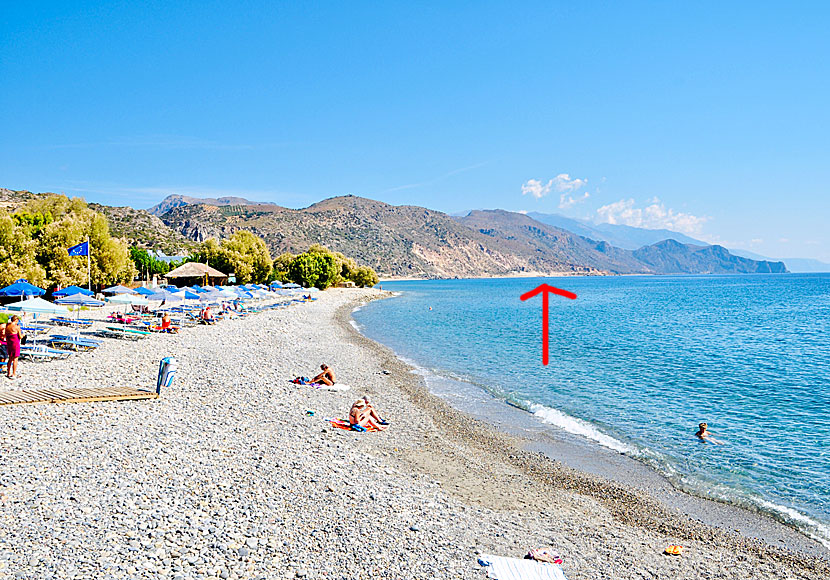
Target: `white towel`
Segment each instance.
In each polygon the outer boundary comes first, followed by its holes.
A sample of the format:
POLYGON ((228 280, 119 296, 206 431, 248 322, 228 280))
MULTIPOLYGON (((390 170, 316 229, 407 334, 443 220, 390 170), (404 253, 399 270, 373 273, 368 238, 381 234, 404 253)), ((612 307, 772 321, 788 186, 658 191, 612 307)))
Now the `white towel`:
POLYGON ((345 391, 350 390, 350 386, 340 383, 336 383, 332 385, 328 385, 322 384, 317 386, 317 388, 322 390, 337 391, 345 391))
POLYGON ((532 560, 521 559, 487 555, 480 555, 479 564, 488 568, 488 577, 498 580, 566 580, 561 566, 554 564, 539 562, 532 560))

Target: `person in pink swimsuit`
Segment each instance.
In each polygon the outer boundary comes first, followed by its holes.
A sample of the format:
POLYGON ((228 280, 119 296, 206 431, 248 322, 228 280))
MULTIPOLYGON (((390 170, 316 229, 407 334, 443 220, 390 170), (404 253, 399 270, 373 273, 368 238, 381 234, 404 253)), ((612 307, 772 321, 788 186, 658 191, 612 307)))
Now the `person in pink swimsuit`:
POLYGON ((20 355, 21 335, 21 331, 18 324, 19 320, 18 316, 14 314, 6 325, 5 331, 7 355, 7 376, 10 380, 16 378, 17 370, 17 362, 20 355))

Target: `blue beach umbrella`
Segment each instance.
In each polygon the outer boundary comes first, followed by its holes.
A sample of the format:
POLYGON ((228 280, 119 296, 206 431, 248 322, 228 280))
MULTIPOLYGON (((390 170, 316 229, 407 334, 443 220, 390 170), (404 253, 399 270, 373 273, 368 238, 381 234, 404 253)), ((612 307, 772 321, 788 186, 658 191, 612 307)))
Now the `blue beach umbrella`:
POLYGON ((95 294, 90 290, 74 285, 70 286, 57 291, 53 292, 53 297, 69 297, 76 294, 81 294, 85 296, 92 296, 95 294))
POLYGON ((144 296, 148 296, 154 294, 155 292, 154 290, 144 287, 139 287, 135 289, 135 292, 139 294, 144 296))
POLYGON ((42 296, 46 291, 29 283, 26 279, 19 279, 12 284, 4 288, 0 289, 0 295, 7 296, 42 296))

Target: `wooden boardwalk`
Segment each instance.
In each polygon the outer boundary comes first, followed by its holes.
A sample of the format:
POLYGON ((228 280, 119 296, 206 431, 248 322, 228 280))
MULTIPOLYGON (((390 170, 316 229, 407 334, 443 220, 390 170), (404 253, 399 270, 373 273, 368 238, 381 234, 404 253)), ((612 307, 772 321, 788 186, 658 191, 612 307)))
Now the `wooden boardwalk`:
POLYGON ((154 391, 137 389, 130 387, 110 387, 96 388, 87 387, 83 388, 52 388, 26 389, 14 391, 0 391, 0 405, 48 403, 66 403, 152 399, 156 399, 159 395, 154 391))

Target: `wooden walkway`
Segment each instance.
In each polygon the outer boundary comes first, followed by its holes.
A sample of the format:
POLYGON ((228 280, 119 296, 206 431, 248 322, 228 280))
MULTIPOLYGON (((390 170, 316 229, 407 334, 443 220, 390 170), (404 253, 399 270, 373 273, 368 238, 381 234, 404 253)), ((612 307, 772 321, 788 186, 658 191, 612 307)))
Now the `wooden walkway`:
POLYGON ((128 387, 88 388, 56 388, 26 389, 15 391, 0 391, 0 405, 47 403, 66 403, 131 400, 154 399, 158 398, 158 394, 154 391, 144 390, 128 387))

